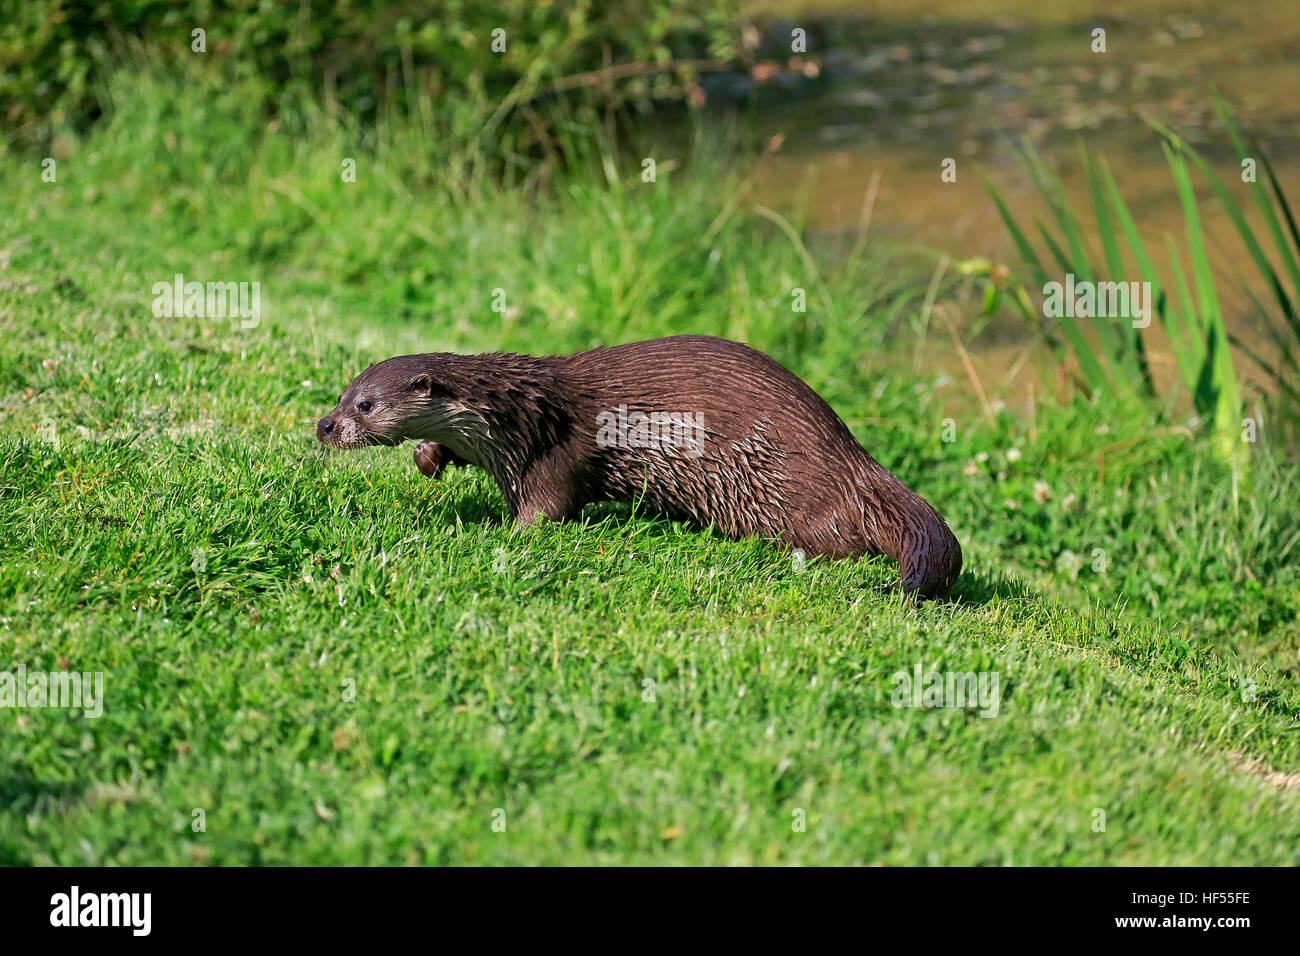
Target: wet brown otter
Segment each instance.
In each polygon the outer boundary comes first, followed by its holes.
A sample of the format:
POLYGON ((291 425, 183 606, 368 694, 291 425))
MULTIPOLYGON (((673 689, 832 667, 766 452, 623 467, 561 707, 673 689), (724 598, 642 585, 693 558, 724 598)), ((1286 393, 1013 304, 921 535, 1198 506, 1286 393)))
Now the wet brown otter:
POLYGON ((713 526, 732 537, 763 536, 813 555, 837 558, 883 553, 899 561, 903 588, 931 597, 951 586, 961 568, 961 546, 937 512, 864 450, 833 410, 809 386, 769 357, 742 344, 707 336, 677 336, 561 356, 423 354, 394 357, 365 369, 348 387, 335 409, 316 426, 320 442, 343 449, 421 439, 414 455, 422 473, 436 477, 447 463, 479 465, 493 475, 516 522, 575 517, 584 504, 597 501, 640 501, 650 509, 713 526))

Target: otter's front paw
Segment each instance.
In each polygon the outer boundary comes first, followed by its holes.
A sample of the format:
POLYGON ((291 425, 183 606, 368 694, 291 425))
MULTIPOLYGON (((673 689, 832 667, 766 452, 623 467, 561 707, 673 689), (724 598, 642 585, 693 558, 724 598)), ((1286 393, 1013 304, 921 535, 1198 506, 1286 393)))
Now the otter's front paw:
POLYGON ((432 441, 423 441, 414 450, 414 460, 420 472, 428 477, 436 479, 440 477, 446 466, 449 457, 445 449, 437 443, 432 441))

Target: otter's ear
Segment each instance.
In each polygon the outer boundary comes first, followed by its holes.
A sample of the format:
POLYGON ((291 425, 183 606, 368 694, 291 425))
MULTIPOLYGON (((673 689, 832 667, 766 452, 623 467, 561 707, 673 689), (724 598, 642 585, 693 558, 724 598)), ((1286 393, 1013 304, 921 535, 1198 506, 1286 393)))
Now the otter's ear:
POLYGON ((434 381, 431 376, 425 373, 420 373, 409 380, 407 387, 409 391, 422 396, 431 397, 438 395, 449 395, 450 391, 440 383, 434 381))

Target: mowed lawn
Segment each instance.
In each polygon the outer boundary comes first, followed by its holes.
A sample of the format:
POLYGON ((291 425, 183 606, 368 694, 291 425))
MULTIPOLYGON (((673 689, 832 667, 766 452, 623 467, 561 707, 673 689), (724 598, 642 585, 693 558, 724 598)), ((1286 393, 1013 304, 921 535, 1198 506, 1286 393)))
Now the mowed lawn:
POLYGON ((907 276, 877 258, 808 275, 806 254, 762 218, 738 211, 709 235, 729 196, 714 184, 663 183, 640 192, 578 182, 549 199, 464 197, 400 186, 392 172, 351 193, 330 182, 332 144, 249 145, 209 182, 192 185, 182 159, 204 145, 183 141, 177 168, 141 175, 167 127, 127 119, 93 139, 69 145, 60 187, 6 193, 0 240, 0 670, 103 672, 103 716, 38 707, 0 711, 0 862, 46 864, 251 863, 1297 864, 1300 860, 1300 698, 1297 689, 1296 467, 1261 447, 1237 499, 1209 452, 1178 428, 1174 410, 1140 411, 1072 398, 990 424, 946 370, 917 368, 893 310, 907 276), (802 564, 777 550, 613 507, 589 509, 583 522, 513 530, 492 482, 473 468, 422 478, 405 448, 325 455, 311 430, 357 370, 392 353, 432 349, 562 351, 687 330, 743 338, 789 364, 829 399, 872 453, 935 503, 963 542, 967 568, 951 599, 918 605, 896 593, 888 560, 802 564), (190 278, 264 282, 264 317, 250 330, 226 319, 154 318, 150 286, 179 272, 190 278), (895 707, 897 673, 996 673, 997 709, 895 707), (809 313, 790 313, 790 288, 809 287, 809 313))

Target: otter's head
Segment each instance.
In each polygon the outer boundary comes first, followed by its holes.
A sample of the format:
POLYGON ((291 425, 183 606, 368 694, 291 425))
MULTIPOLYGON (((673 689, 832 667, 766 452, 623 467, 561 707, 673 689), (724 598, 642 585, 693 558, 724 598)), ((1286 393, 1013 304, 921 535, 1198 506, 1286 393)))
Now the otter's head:
POLYGON ((345 390, 334 409, 317 423, 316 434, 320 442, 333 447, 347 449, 376 445, 397 445, 408 439, 446 440, 459 432, 468 410, 449 382, 445 361, 456 356, 432 354, 395 357, 366 368, 345 390))

